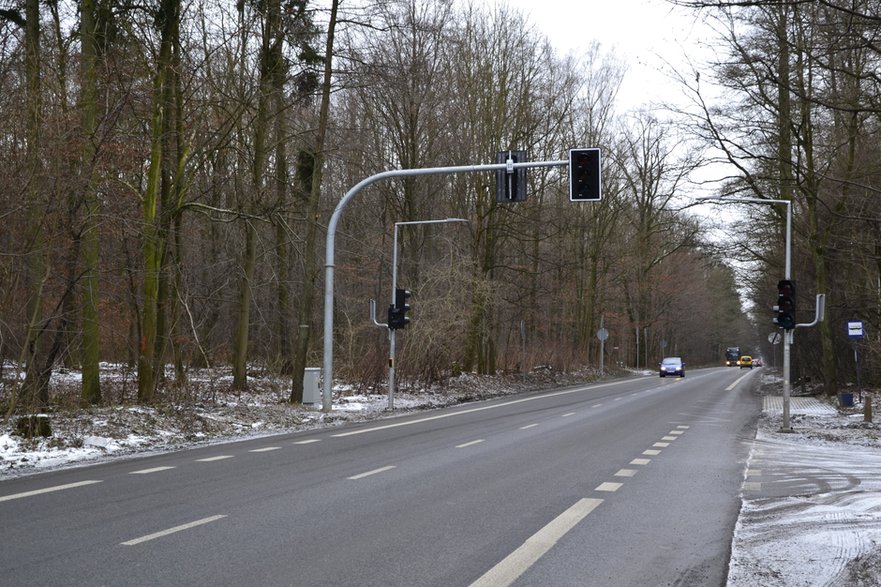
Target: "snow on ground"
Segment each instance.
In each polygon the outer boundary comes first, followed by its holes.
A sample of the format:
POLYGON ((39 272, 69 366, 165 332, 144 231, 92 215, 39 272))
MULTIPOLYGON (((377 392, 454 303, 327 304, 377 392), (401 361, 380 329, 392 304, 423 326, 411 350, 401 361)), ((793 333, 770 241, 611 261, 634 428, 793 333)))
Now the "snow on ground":
MULTIPOLYGON (((742 490, 742 508, 733 539, 728 581, 728 587, 861 586, 881 586, 881 426, 863 421, 863 404, 841 410, 824 399, 791 397, 791 432, 782 432, 782 401, 779 395, 766 395, 755 441, 752 447, 742 490)), ((780 380, 765 375, 762 386, 765 393, 779 392, 780 380)))
MULTIPOLYGON (((351 386, 335 386, 331 413, 325 414, 319 406, 292 405, 288 402, 290 379, 279 379, 249 371, 249 392, 231 392, 232 376, 230 371, 190 371, 186 389, 165 391, 155 406, 136 405, 137 382, 135 373, 119 365, 101 364, 102 394, 115 405, 84 408, 77 406, 82 374, 65 369, 54 373, 51 382, 53 407, 46 412, 52 428, 51 437, 26 439, 14 434, 14 418, 0 421, 0 478, 29 474, 61 466, 88 463, 119 456, 174 450, 194 445, 229 441, 249 437, 338 425, 348 422, 398 416, 413 411, 595 379, 597 374, 590 372, 563 374, 541 367, 526 375, 518 374, 496 377, 481 377, 465 374, 447 381, 442 388, 412 389, 402 386, 395 392, 393 413, 388 410, 387 389, 356 389, 351 386)), ((0 386, 0 415, 5 414, 14 368, 7 363, 3 371, 6 387, 0 386)))
MULTIPOLYGON (((863 422, 862 403, 842 411, 825 399, 797 397, 791 399, 791 433, 780 432, 782 414, 781 381, 761 370, 764 408, 752 446, 742 489, 742 507, 732 543, 728 587, 881 586, 881 425, 863 422)), ((438 389, 395 392, 395 414, 388 413, 388 398, 384 390, 362 392, 349 388, 336 388, 332 413, 325 414, 316 407, 290 406, 285 383, 267 378, 253 378, 250 392, 229 393, 230 375, 192 375, 188 389, 154 407, 135 406, 133 375, 107 365, 101 380, 118 405, 83 409, 74 407, 79 381, 77 373, 59 373, 53 376, 53 393, 68 400, 48 413, 53 431, 52 437, 27 440, 13 434, 13 420, 0 422, 0 488, 3 478, 126 455, 173 450, 196 445, 388 417, 417 410, 592 379, 594 374, 575 374, 569 378, 542 368, 526 376, 484 378, 464 374, 438 389)))

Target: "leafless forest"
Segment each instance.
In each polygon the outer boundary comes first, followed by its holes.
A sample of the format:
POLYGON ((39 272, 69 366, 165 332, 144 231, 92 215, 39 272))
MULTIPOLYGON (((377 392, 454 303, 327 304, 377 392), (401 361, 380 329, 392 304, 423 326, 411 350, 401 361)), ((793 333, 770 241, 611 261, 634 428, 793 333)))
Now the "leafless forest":
POLYGON ((101 362, 127 363, 137 374, 137 402, 154 402, 173 386, 185 386, 190 367, 231 367, 236 389, 247 388, 249 368, 291 375, 290 401, 301 400, 303 368, 321 365, 325 238, 328 219, 341 196, 365 177, 388 170, 492 163, 498 150, 527 150, 530 161, 563 160, 572 147, 601 147, 603 154, 603 201, 570 203, 565 166, 530 169, 526 203, 497 203, 493 173, 440 175, 376 182, 347 207, 336 240, 334 331, 335 376, 368 385, 387 377, 388 332, 369 321, 368 299, 376 299, 382 323, 390 294, 393 224, 453 217, 468 223, 400 226, 398 285, 411 290, 412 324, 398 335, 398 377, 405 382, 433 382, 465 371, 486 374, 546 367, 569 370, 599 365, 599 326, 606 327, 605 366, 653 367, 663 354, 684 356, 691 366, 720 364, 725 346, 740 345, 771 361, 771 310, 784 263, 784 206, 737 205, 742 218, 720 233, 711 203, 694 206, 696 193, 792 200, 793 274, 798 290, 798 322, 812 321, 814 292, 827 293, 827 320, 818 327, 796 331, 795 374, 824 382, 829 392, 854 379, 854 359, 845 321, 863 319, 868 337, 861 341, 863 385, 878 383, 881 351, 881 140, 881 2, 864 0, 800 2, 680 2, 717 31, 707 57, 669 75, 690 99, 690 105, 623 113, 615 104, 624 66, 599 44, 578 55, 563 55, 520 14, 511 8, 446 0, 193 0, 0 0, 0 313, 1 399, 7 413, 53 402, 49 381, 53 370, 66 367, 83 370, 82 403, 109 402, 97 368, 101 362), (699 185, 709 169, 727 170, 713 184, 699 185))

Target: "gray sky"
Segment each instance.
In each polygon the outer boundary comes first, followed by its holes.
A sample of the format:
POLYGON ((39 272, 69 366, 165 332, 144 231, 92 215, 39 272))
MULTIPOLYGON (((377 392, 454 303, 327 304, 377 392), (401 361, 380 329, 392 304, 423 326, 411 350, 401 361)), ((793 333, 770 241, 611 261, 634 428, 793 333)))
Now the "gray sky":
POLYGON ((697 55, 699 38, 707 35, 707 27, 689 11, 674 7, 662 0, 485 0, 489 4, 504 2, 526 14, 562 53, 584 51, 593 41, 597 41, 607 50, 612 50, 629 68, 619 97, 621 109, 633 108, 653 99, 675 100, 679 91, 661 72, 665 61, 684 68, 685 55, 697 55))

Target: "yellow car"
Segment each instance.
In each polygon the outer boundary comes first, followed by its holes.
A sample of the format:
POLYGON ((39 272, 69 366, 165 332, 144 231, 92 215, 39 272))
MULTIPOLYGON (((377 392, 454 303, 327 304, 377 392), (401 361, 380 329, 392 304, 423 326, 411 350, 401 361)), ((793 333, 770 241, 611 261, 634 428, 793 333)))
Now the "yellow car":
POLYGON ((753 365, 753 361, 751 356, 741 356, 738 362, 739 368, 748 368, 752 369, 753 365))

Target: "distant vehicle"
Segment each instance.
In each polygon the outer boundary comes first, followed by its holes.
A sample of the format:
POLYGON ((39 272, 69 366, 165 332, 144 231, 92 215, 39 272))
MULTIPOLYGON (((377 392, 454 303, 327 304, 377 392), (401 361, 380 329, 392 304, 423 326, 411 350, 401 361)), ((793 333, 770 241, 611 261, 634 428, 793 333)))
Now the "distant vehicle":
POLYGON ((740 368, 747 368, 752 369, 753 365, 753 361, 752 357, 747 355, 748 356, 741 356, 738 362, 740 368))
POLYGON ((729 367, 738 365, 738 361, 741 356, 741 351, 740 347, 727 347, 725 354, 725 364, 729 367))
POLYGON ((667 375, 677 375, 684 378, 684 366, 685 364, 680 357, 666 357, 659 364, 659 373, 660 377, 664 377, 667 375))

